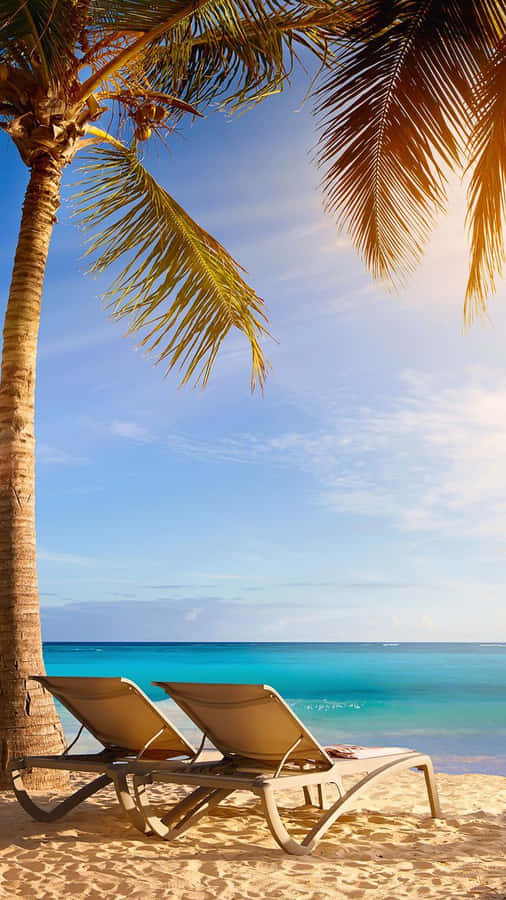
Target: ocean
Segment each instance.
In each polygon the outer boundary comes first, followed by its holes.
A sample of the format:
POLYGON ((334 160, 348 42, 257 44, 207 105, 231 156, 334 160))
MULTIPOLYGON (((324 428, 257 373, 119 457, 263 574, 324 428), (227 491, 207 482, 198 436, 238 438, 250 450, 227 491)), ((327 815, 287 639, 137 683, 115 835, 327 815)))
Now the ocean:
MULTIPOLYGON (((448 772, 475 772, 506 775, 506 643, 391 643, 45 643, 44 654, 47 672, 52 675, 125 676, 136 682, 154 702, 159 703, 195 743, 196 731, 160 690, 151 686, 151 680, 244 682, 265 683, 275 687, 322 743, 349 743, 411 747, 432 755, 437 770, 448 772)), ((60 708, 65 733, 70 739, 77 730, 73 717, 60 708)), ((76 751, 90 749, 94 741, 82 737, 76 751)))

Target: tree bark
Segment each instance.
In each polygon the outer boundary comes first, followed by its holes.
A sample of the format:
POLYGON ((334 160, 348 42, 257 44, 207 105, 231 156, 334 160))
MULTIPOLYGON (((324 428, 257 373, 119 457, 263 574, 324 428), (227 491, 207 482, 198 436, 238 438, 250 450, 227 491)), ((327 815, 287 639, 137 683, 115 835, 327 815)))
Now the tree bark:
MULTIPOLYGON (((0 388, 0 788, 9 785, 7 770, 10 759, 20 756, 59 753, 64 749, 63 732, 51 697, 38 683, 29 680, 30 675, 44 673, 36 564, 35 515, 34 409, 37 347, 43 280, 58 199, 61 170, 48 156, 41 156, 33 164, 25 198, 4 327, 0 388)), ((43 788, 61 784, 61 775, 45 770, 34 770, 30 786, 43 788)))

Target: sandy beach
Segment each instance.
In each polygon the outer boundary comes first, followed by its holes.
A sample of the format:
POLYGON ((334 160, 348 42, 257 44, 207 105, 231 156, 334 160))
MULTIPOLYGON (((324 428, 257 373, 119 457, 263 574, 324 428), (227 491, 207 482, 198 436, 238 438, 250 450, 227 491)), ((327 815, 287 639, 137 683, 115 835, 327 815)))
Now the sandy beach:
MULTIPOLYGON (((242 819, 235 815, 235 808, 244 798, 237 795, 171 845, 138 834, 122 816, 112 791, 106 790, 55 824, 42 825, 31 820, 8 792, 0 795, 0 897, 39 898, 43 900, 66 897, 99 898, 176 898, 180 900, 256 900, 260 898, 299 900, 326 900, 330 898, 393 900, 416 898, 506 900, 506 778, 478 774, 437 776, 445 819, 434 823, 428 816, 422 776, 409 772, 391 782, 374 787, 355 811, 341 818, 309 858, 289 857, 277 848, 254 800, 247 798, 242 819), (402 814, 403 805, 412 809, 410 814, 402 814)), ((315 814, 309 809, 292 810, 287 805, 298 798, 287 799, 286 820, 296 834, 299 821, 306 829, 315 814)), ((163 788, 157 792, 168 798, 181 795, 163 788)))

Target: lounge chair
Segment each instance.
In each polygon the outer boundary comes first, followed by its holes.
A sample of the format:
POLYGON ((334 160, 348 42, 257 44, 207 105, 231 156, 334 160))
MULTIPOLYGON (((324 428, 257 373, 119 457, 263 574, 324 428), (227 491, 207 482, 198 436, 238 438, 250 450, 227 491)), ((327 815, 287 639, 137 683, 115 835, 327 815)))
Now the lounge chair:
POLYGON ((174 766, 170 772, 164 764, 134 763, 128 766, 131 773, 138 810, 144 817, 148 829, 166 840, 171 840, 181 834, 235 790, 247 790, 261 797, 264 814, 271 832, 280 847, 290 854, 303 855, 311 853, 323 835, 341 815, 351 807, 370 784, 395 775, 401 770, 415 768, 423 771, 432 815, 435 819, 441 815, 432 764, 429 757, 416 751, 382 748, 369 758, 334 760, 310 733, 276 691, 264 685, 212 684, 152 682, 164 689, 224 756, 217 762, 195 762, 183 769, 174 766), (316 791, 319 795, 320 815, 317 822, 300 843, 288 834, 278 811, 277 796, 281 791, 301 789, 312 803, 316 791), (156 783, 180 784, 193 787, 193 791, 161 817, 150 803, 147 786, 156 783), (327 808, 326 786, 336 784, 339 798, 327 808), (346 793, 342 785, 342 775, 363 775, 346 793))
POLYGON ((34 676, 33 680, 38 681, 62 703, 82 725, 77 736, 61 755, 33 756, 13 760, 10 765, 13 788, 18 800, 27 812, 35 819, 48 822, 58 819, 107 785, 113 783, 120 803, 133 824, 141 831, 146 832, 144 819, 137 811, 134 800, 129 791, 123 763, 143 759, 164 761, 165 766, 170 766, 170 760, 179 759, 178 768, 186 760, 194 759, 195 751, 174 726, 133 682, 125 678, 99 677, 58 677, 34 676), (23 774, 36 767, 79 773, 95 773, 97 777, 49 810, 41 807, 29 796, 23 783, 23 774), (93 754, 68 754, 85 727, 103 746, 103 750, 93 754))

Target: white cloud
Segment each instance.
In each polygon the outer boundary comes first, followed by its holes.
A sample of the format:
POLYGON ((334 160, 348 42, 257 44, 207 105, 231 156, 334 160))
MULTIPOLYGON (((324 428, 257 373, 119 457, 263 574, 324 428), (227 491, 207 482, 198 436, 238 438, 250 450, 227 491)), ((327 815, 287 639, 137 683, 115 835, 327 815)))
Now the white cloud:
POLYGON ((465 385, 440 389, 426 377, 420 379, 411 372, 405 379, 405 391, 385 412, 364 411, 355 425, 350 427, 351 446, 356 458, 368 463, 360 475, 347 464, 328 492, 326 502, 338 510, 391 519, 401 530, 432 530, 459 535, 470 534, 504 538, 506 525, 506 382, 488 387, 472 376, 465 385))
POLYGON ((109 560, 100 560, 95 558, 60 552, 54 552, 41 548, 37 549, 37 559, 40 561, 51 562, 64 565, 76 566, 88 568, 94 568, 98 566, 109 565, 109 560))
POLYGON ((192 609, 184 615, 184 620, 189 622, 193 622, 200 616, 203 611, 203 607, 197 607, 192 609))
POLYGON ((148 429, 135 422, 122 421, 114 420, 110 425, 110 433, 116 436, 127 439, 143 443, 150 442, 152 438, 148 429))
POLYGON ((138 443, 149 443, 153 441, 154 437, 148 428, 134 421, 114 419, 110 421, 98 421, 88 416, 81 416, 78 421, 81 426, 98 435, 111 436, 134 441, 138 443))
POLYGON ((172 451, 204 460, 294 467, 315 474, 321 486, 321 502, 338 512, 387 520, 400 531, 428 531, 451 536, 480 536, 504 539, 506 530, 506 380, 493 382, 491 373, 476 369, 470 371, 466 382, 457 386, 441 386, 429 376, 413 372, 404 373, 397 396, 377 400, 376 405, 339 413, 318 432, 287 432, 275 435, 242 433, 207 442, 182 435, 171 435, 166 442, 172 451))
POLYGON ((43 464, 69 465, 74 464, 86 464, 87 458, 75 456, 64 450, 45 443, 38 443, 36 446, 36 461, 43 464))
POLYGON ((339 451, 340 440, 335 434, 289 432, 277 435, 264 436, 247 433, 242 433, 208 442, 196 439, 180 434, 172 434, 166 439, 169 449, 180 454, 201 459, 248 464, 264 462, 281 466, 294 465, 300 468, 312 468, 316 465, 328 466, 337 455, 339 451))

